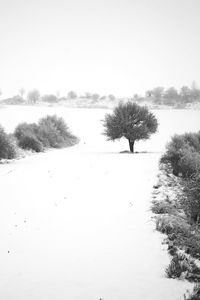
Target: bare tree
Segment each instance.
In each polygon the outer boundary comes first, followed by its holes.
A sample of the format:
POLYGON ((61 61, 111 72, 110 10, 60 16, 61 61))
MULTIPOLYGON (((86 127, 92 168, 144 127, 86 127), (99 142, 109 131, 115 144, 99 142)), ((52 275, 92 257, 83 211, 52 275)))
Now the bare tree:
POLYGON ((19 94, 21 97, 22 99, 25 93, 25 89, 24 88, 20 88, 19 90, 19 94))
POLYGON ((28 102, 32 103, 36 103, 40 98, 40 92, 36 89, 34 89, 28 93, 28 97, 26 98, 28 98, 28 102))
POLYGON ((68 93, 68 94, 67 98, 70 99, 76 99, 77 97, 77 96, 76 92, 72 91, 71 91, 69 92, 68 93))

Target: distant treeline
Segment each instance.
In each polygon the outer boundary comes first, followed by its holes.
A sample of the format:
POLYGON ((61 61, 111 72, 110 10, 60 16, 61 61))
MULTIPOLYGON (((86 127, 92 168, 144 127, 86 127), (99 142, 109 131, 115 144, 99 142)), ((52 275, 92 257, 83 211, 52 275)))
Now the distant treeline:
POLYGON ((41 95, 38 89, 34 89, 26 93, 25 89, 20 89, 18 94, 10 98, 4 99, 0 102, 7 104, 21 104, 25 103, 30 104, 34 104, 39 102, 50 103, 57 103, 63 101, 70 101, 78 99, 94 104, 101 103, 114 103, 121 101, 131 101, 135 102, 139 104, 144 104, 156 106, 161 106, 161 105, 179 108, 183 108, 189 105, 194 104, 200 104, 200 90, 194 82, 191 87, 184 86, 178 91, 175 87, 171 87, 166 89, 163 87, 157 87, 151 90, 146 91, 144 96, 137 94, 133 95, 133 97, 129 97, 119 98, 112 94, 106 95, 101 95, 97 93, 91 93, 87 92, 83 95, 79 95, 74 91, 69 91, 66 96, 60 96, 59 91, 55 94, 49 94, 41 95))
POLYGON ((200 102, 200 89, 197 88, 195 84, 193 84, 191 88, 187 86, 183 86, 179 91, 176 88, 172 87, 165 89, 162 87, 157 87, 153 89, 146 92, 145 97, 141 97, 136 94, 135 96, 134 94, 134 100, 138 102, 142 102, 147 101, 152 103, 156 105, 163 105, 179 107, 184 107, 188 105, 189 104, 196 103, 200 102))
POLYGON ((61 101, 75 100, 78 99, 87 99, 94 103, 100 101, 106 100, 109 101, 113 101, 117 99, 114 95, 111 94, 102 96, 97 93, 90 93, 88 92, 83 95, 79 95, 74 91, 69 91, 66 96, 60 96, 58 91, 56 94, 46 94, 42 95, 38 89, 34 89, 28 92, 26 96, 25 95, 25 91, 24 89, 20 89, 18 94, 12 97, 4 99, 1 100, 1 103, 10 104, 21 104, 26 103, 31 104, 35 104, 39 102, 53 103, 57 103, 61 101))

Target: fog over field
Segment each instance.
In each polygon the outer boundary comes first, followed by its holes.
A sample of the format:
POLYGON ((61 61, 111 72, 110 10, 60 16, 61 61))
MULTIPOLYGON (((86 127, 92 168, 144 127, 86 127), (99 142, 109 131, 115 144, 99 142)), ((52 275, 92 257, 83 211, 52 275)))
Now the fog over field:
POLYGON ((166 246, 162 245, 163 236, 156 232, 150 209, 152 187, 156 180, 159 159, 166 143, 172 134, 200 130, 199 111, 173 110, 164 110, 154 111, 159 121, 159 131, 148 141, 136 143, 135 150, 141 152, 134 155, 119 153, 129 148, 126 139, 119 142, 108 142, 103 134, 102 120, 109 110, 97 109, 83 109, 28 107, 1 107, 0 114, 1 123, 8 132, 12 132, 15 126, 22 121, 33 122, 49 113, 64 117, 72 132, 80 137, 80 143, 72 147, 59 150, 51 150, 45 153, 31 155, 0 167, 1 187, 0 232, 1 241, 0 250, 0 298, 8 300, 33 300, 53 299, 87 300, 98 299, 122 300, 144 299, 153 300, 175 300, 182 299, 184 292, 193 286, 186 282, 165 278, 165 269, 169 261, 166 246))

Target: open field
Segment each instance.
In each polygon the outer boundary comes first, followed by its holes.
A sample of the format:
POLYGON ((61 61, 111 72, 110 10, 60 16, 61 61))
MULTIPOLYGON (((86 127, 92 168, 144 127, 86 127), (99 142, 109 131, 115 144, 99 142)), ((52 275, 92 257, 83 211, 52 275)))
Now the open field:
POLYGON ((83 109, 24 107, 0 108, 0 123, 10 133, 17 124, 23 121, 32 122, 48 114, 56 114, 63 117, 74 134, 80 137, 80 144, 70 148, 51 151, 26 157, 11 164, 1 165, 0 169, 1 187, 0 232, 1 241, 0 248, 0 298, 8 300, 55 300, 90 300, 94 299, 115 300, 161 300, 181 300, 186 289, 192 286, 187 283, 165 278, 165 268, 170 261, 160 234, 154 231, 154 224, 151 220, 150 206, 152 187, 156 180, 159 159, 166 143, 172 134, 200 130, 200 115, 198 111, 171 110, 155 111, 160 123, 159 132, 148 141, 136 143, 135 151, 143 152, 133 155, 118 153, 129 148, 126 140, 114 143, 108 142, 102 134, 102 125, 101 121, 108 110, 99 109, 83 109))

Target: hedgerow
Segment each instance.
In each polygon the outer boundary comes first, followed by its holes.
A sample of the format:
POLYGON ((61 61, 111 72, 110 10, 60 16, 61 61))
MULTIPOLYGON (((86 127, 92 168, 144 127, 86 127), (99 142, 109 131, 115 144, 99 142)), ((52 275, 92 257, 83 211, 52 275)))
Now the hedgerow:
POLYGON ((63 119, 54 115, 52 116, 47 116, 39 120, 38 124, 34 123, 29 124, 25 123, 19 124, 16 128, 14 134, 18 141, 18 145, 24 149, 30 149, 37 152, 41 152, 46 148, 60 148, 73 145, 79 140, 73 135, 71 133, 67 125, 63 119))
POLYGON ((11 135, 7 134, 2 126, 0 126, 0 159, 12 159, 16 157, 17 155, 17 146, 15 140, 11 135))
MULTIPOLYGON (((172 258, 170 263, 166 270, 167 277, 174 278, 184 278, 190 281, 200 283, 200 270, 199 263, 195 263, 200 259, 200 132, 195 133, 189 133, 173 136, 171 140, 168 144, 165 152, 160 161, 160 168, 165 179, 161 183, 160 191, 167 196, 160 201, 154 197, 152 207, 152 211, 157 214, 156 221, 156 228, 168 237, 164 240, 168 245, 168 250, 172 258), (169 199, 165 200, 170 195, 169 199)), ((198 284, 192 293, 188 295, 185 299, 190 300, 200 299, 200 286, 198 284)))

